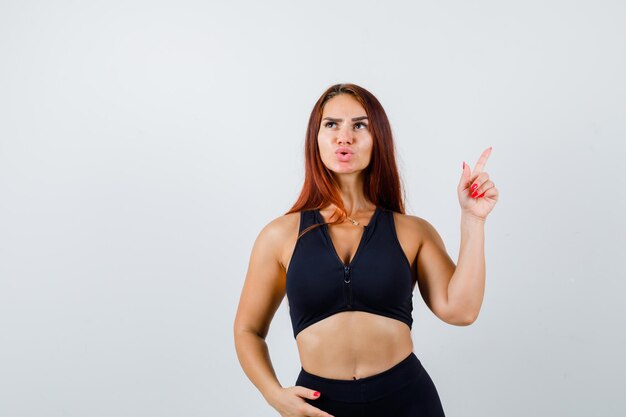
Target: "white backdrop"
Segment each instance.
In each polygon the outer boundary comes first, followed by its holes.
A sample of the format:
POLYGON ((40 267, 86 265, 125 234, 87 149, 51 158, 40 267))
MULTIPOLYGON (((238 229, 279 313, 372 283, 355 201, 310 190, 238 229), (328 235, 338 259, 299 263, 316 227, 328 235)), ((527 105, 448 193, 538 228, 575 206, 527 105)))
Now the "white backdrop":
MULTIPOLYGON (((625 238, 626 41, 626 3, 618 1, 297 2, 117 1, 2 1, 0 5, 0 417, 278 416, 243 373, 234 350, 232 326, 253 242, 263 226, 289 209, 303 182, 303 141, 312 105, 327 87, 338 82, 358 83, 378 97, 390 117, 398 151, 398 161, 407 196, 407 212, 429 220, 439 231, 453 260, 458 260, 461 215, 455 191, 464 160, 473 166, 483 149, 494 146, 486 169, 500 191, 500 200, 486 222, 487 286, 479 320, 469 327, 449 326, 432 315, 416 290, 413 335, 415 351, 435 382, 448 416, 618 416, 625 408, 624 258, 625 238)), ((283 386, 293 386, 300 366, 285 299, 274 319, 268 339, 273 364, 283 386)))

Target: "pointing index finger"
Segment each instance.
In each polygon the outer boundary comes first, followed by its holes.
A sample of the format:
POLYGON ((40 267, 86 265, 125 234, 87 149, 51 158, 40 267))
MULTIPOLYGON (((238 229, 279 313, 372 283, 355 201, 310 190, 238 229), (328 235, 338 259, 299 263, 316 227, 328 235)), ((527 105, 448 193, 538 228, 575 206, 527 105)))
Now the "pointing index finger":
POLYGON ((473 173, 475 173, 482 172, 487 160, 491 153, 492 147, 490 147, 485 150, 484 150, 479 158, 478 162, 477 162, 473 171, 473 173))

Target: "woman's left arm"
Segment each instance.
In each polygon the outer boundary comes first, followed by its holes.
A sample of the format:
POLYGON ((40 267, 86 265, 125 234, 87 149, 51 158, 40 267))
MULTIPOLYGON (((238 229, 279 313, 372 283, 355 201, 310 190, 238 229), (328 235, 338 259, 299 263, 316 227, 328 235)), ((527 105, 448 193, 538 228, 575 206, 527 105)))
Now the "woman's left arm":
POLYGON ((484 231, 484 220, 469 216, 464 213, 461 216, 461 235, 459 255, 456 267, 448 286, 448 301, 450 308, 456 312, 454 316, 467 318, 465 324, 472 324, 478 316, 483 300, 485 285, 484 231))
POLYGON ((486 219, 498 200, 499 193, 490 177, 483 169, 491 152, 491 146, 482 153, 473 171, 463 161, 463 170, 461 179, 457 190, 461 207, 461 235, 459 255, 456 267, 448 286, 448 303, 450 308, 456 312, 456 316, 468 318, 468 323, 475 321, 479 313, 484 296, 485 282, 484 227, 486 219))

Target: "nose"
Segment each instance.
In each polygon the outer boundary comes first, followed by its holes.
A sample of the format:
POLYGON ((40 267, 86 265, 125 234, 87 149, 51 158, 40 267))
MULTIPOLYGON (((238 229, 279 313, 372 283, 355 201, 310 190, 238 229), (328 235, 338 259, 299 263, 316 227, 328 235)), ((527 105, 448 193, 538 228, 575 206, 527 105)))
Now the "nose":
POLYGON ((353 139, 352 133, 350 125, 346 123, 346 124, 339 129, 337 134, 337 138, 339 143, 351 143, 353 139))

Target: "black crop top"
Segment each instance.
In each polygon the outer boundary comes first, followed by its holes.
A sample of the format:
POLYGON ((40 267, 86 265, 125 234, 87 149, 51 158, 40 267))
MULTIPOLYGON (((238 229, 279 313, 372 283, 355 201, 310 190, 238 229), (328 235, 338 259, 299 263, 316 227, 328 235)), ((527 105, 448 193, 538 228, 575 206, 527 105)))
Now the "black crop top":
MULTIPOLYGON (((344 311, 363 311, 396 319, 405 323, 411 330, 412 326, 412 301, 413 291, 411 267, 397 239, 392 211, 377 206, 369 224, 365 226, 358 248, 350 263, 346 265, 338 256, 328 232, 328 225, 319 226, 309 231, 297 240, 286 274, 286 291, 294 338, 305 328, 329 316, 344 311)), ((299 233, 310 225, 325 222, 318 210, 300 211, 299 233)))

